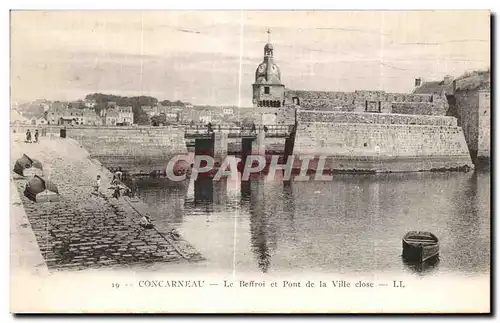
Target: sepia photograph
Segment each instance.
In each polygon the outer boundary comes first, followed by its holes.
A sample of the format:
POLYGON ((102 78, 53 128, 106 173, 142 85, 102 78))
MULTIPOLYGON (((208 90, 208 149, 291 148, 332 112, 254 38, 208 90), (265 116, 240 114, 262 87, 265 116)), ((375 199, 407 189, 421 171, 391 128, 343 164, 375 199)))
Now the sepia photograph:
POLYGON ((265 10, 147 10, 10 10, 10 313, 491 313, 491 253, 491 13, 487 10, 349 11, 265 10))

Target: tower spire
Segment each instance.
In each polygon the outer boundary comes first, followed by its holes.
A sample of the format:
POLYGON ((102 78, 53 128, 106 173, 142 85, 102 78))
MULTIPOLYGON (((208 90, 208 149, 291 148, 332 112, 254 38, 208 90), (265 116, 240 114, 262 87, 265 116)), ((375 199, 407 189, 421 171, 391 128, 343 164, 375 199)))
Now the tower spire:
POLYGON ((268 43, 270 43, 271 35, 271 30, 268 28, 266 32, 268 35, 268 43))

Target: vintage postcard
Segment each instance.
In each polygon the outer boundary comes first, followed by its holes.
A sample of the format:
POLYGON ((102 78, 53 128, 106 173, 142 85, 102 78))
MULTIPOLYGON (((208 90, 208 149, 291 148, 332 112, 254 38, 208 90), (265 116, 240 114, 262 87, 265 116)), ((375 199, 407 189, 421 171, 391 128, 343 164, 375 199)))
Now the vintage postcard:
POLYGON ((10 310, 14 313, 491 313, 490 108, 491 94, 490 11, 34 11, 12 10, 10 16, 10 310))

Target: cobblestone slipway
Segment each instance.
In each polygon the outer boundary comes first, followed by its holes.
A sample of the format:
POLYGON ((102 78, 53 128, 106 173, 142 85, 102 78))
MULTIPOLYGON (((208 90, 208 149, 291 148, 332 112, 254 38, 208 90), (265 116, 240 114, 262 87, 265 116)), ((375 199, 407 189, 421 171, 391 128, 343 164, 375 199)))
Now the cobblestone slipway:
POLYGON ((17 189, 28 220, 34 233, 41 253, 49 270, 81 269, 108 266, 116 266, 145 263, 195 261, 203 259, 199 253, 182 238, 176 239, 170 235, 170 228, 162 221, 155 221, 153 214, 143 202, 134 198, 122 197, 118 200, 111 197, 112 191, 108 189, 111 178, 111 173, 96 161, 90 159, 88 153, 75 140, 52 137, 41 137, 41 142, 28 144, 23 142, 23 138, 14 134, 11 152, 11 170, 17 158, 25 153, 30 157, 40 160, 44 166, 44 176, 48 176, 58 187, 61 199, 56 202, 35 203, 29 200, 22 194, 26 180, 12 172, 11 178, 17 189), (140 215, 148 212, 157 226, 153 229, 144 229, 139 225, 140 215), (92 195, 97 174, 102 176, 102 190, 104 197, 92 195))

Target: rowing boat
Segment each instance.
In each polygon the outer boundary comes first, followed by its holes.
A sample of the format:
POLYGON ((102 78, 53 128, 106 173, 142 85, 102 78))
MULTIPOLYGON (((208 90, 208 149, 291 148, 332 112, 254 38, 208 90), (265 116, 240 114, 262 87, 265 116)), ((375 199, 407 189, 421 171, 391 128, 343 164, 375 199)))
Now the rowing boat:
POLYGON ((439 239, 433 234, 429 232, 425 231, 410 231, 404 235, 402 239, 403 251, 403 257, 408 260, 413 261, 424 262, 439 255, 439 239))

